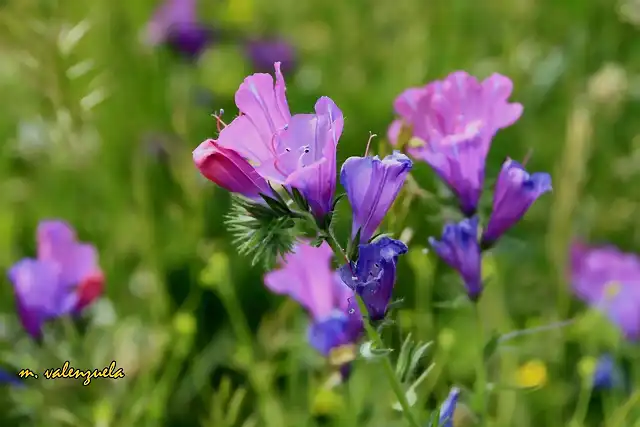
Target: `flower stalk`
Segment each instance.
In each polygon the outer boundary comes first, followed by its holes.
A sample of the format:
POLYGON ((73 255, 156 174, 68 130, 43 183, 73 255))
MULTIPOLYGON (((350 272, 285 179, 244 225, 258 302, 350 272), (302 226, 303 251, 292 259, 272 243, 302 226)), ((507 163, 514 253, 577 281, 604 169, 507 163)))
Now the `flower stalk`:
MULTIPOLYGON (((408 424, 412 427, 420 427, 413 413, 401 384, 396 375, 388 355, 381 356, 384 373, 402 409, 402 412, 408 424)), ((348 258, 337 239, 331 230, 319 230, 320 234, 322 235, 333 250, 337 258, 346 260, 348 266, 350 264, 348 258)), ((384 348, 384 344, 380 335, 366 318, 363 323, 367 338, 372 341, 377 348, 384 348)), ((354 295, 361 313, 367 313, 367 308, 361 296, 355 291, 354 295)))

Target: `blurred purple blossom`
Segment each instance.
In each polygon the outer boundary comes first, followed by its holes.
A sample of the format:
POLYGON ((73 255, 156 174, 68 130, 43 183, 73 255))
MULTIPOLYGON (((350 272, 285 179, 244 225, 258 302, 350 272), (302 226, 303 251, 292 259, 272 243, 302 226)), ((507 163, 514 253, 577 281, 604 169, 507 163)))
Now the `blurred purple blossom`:
POLYGON ((523 217, 534 202, 543 194, 552 190, 550 174, 544 173, 537 173, 529 174, 522 165, 508 158, 503 165, 496 184, 493 199, 493 209, 486 228, 482 237, 482 244, 483 248, 491 247, 500 237, 523 217))
POLYGON ((362 333, 362 319, 360 314, 349 310, 349 302, 354 292, 342 282, 336 271, 331 268, 331 261, 334 253, 326 242, 318 247, 311 246, 308 242, 300 242, 294 248, 293 252, 287 254, 281 262, 280 268, 265 274, 264 282, 268 289, 277 294, 286 294, 301 304, 310 313, 311 321, 308 332, 308 338, 311 345, 324 356, 328 356, 331 350, 357 341, 362 333))
POLYGON ((345 190, 353 212, 352 239, 360 232, 360 239, 358 243, 365 243, 369 241, 379 226, 398 195, 412 166, 411 159, 396 150, 393 154, 381 159, 377 156, 357 157, 350 157, 344 163, 341 170, 340 179, 345 190))
POLYGON ((280 62, 282 70, 285 74, 291 72, 295 67, 296 63, 295 52, 293 46, 283 39, 262 38, 253 38, 246 41, 244 46, 245 52, 250 61, 255 72, 270 72, 275 62, 280 62))
POLYGON ((275 85, 271 75, 260 73, 254 74, 246 78, 237 91, 235 97, 236 104, 241 114, 220 132, 218 146, 234 151, 251 163, 262 177, 272 183, 298 189, 307 200, 313 213, 319 221, 331 210, 336 183, 336 150, 343 126, 342 112, 330 98, 324 97, 319 98, 315 105, 315 114, 299 114, 291 116, 285 94, 285 82, 280 69, 280 63, 275 63, 275 85))
POLYGON ((98 264, 98 255, 94 246, 76 241, 75 231, 66 222, 58 220, 48 220, 40 222, 37 232, 37 240, 38 244, 37 259, 25 258, 13 265, 8 272, 9 279, 13 285, 18 314, 26 331, 38 340, 41 336, 42 324, 48 320, 70 314, 76 314, 92 302, 102 293, 104 281, 103 274, 98 264))
POLYGON ((359 245, 358 260, 345 265, 340 268, 340 274, 342 281, 346 284, 361 297, 367 309, 370 319, 376 321, 384 319, 391 299, 396 279, 396 265, 399 255, 405 254, 408 250, 407 246, 402 242, 385 236, 376 240, 372 243, 359 245))
POLYGON ((475 301, 479 298, 482 291, 481 260, 481 252, 478 240, 478 216, 465 219, 456 224, 452 223, 446 224, 443 230, 441 241, 439 241, 432 237, 429 241, 434 250, 442 260, 455 270, 462 276, 467 293, 471 300, 475 301))
POLYGON ((146 42, 152 45, 166 44, 174 51, 187 59, 193 60, 198 58, 214 39, 216 35, 213 28, 205 25, 198 20, 196 0, 164 0, 153 15, 146 28, 146 42))
MULTIPOLYGON (((498 74, 494 74, 481 82, 462 70, 449 74, 444 80, 431 82, 424 87, 407 89, 394 101, 394 108, 404 124, 411 127, 414 136, 423 142, 421 146, 409 148, 409 153, 416 158, 426 161, 457 196, 463 213, 469 217, 475 214, 484 183, 485 163, 492 139, 498 130, 512 125, 522 114, 522 104, 507 102, 512 90, 512 83, 510 79, 498 74)), ((400 125, 395 121, 389 131, 391 143, 395 144, 400 125)))
POLYGON ((580 242, 576 242, 571 246, 570 261, 570 270, 572 287, 575 294, 580 298, 595 308, 605 312, 612 322, 620 328, 627 339, 634 340, 640 340, 640 259, 637 255, 622 252, 613 246, 590 247, 580 242))

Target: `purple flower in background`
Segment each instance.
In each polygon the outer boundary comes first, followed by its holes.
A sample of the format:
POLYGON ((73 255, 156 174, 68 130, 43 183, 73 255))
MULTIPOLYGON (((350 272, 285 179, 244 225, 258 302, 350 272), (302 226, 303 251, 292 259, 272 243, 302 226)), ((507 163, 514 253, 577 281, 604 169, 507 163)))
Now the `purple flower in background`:
POLYGON ((48 320, 70 314, 77 314, 99 296, 103 291, 104 278, 98 262, 95 246, 77 241, 75 231, 66 222, 58 220, 48 220, 40 222, 37 232, 38 251, 36 259, 26 258, 13 265, 8 272, 9 279, 13 284, 18 314, 26 331, 38 340, 41 336, 42 324, 48 320))
POLYGON ((634 340, 640 340, 640 258, 634 254, 623 253, 613 246, 591 247, 577 241, 571 246, 570 261, 570 270, 572 287, 575 294, 590 305, 606 313, 610 320, 620 328, 627 339, 634 340))
POLYGON ((416 158, 426 161, 457 196, 464 215, 471 216, 475 214, 484 183, 485 163, 492 139, 498 130, 512 125, 521 115, 523 107, 519 104, 506 102, 512 91, 512 81, 505 76, 494 74, 481 82, 466 72, 458 71, 451 74, 441 81, 435 81, 422 88, 412 88, 402 93, 394 103, 395 110, 413 130, 413 135, 425 142, 422 146, 410 148, 409 153, 416 158))
POLYGON ((460 393, 460 389, 454 386, 450 391, 448 396, 445 400, 441 405, 439 409, 439 415, 438 422, 435 427, 453 427, 454 423, 453 419, 460 393))
POLYGON ((245 42, 245 51, 252 64, 254 71, 259 72, 269 72, 275 62, 280 62, 283 72, 287 73, 293 70, 295 66, 295 52, 290 43, 280 39, 266 39, 254 38, 245 42))
POLYGON ((547 192, 552 190, 550 174, 544 173, 537 173, 529 174, 522 165, 508 158, 503 165, 496 184, 493 200, 493 209, 487 227, 482 236, 482 247, 487 248, 493 245, 501 236, 521 219, 538 197, 547 192))
POLYGON ((334 253, 326 242, 319 247, 315 247, 305 242, 301 242, 295 246, 293 252, 287 254, 282 261, 280 269, 275 270, 266 274, 264 280, 266 286, 276 294, 286 294, 301 304, 310 313, 311 321, 308 332, 308 338, 311 345, 324 356, 328 356, 332 349, 357 342, 362 332, 362 319, 359 314, 349 310, 349 301, 354 293, 340 279, 336 271, 331 268, 331 260, 334 253))
POLYGON ((152 45, 166 44, 177 53, 188 59, 197 59, 208 46, 214 38, 214 33, 212 29, 200 23, 197 17, 197 7, 196 0, 165 0, 156 11, 147 26, 146 31, 146 41, 152 45))
POLYGON ((236 93, 235 100, 241 114, 222 130, 219 136, 218 145, 225 148, 234 150, 253 164, 260 175, 268 181, 297 189, 304 195, 317 219, 322 220, 331 209, 336 182, 336 149, 343 127, 343 114, 330 98, 322 97, 315 104, 315 114, 298 114, 292 117, 289 110, 285 94, 285 83, 280 70, 280 63, 275 63, 276 78, 275 85, 272 77, 268 74, 255 74, 246 78, 236 93))
POLYGON ((344 283, 361 297, 367 309, 371 321, 378 321, 384 319, 391 299, 396 277, 396 264, 399 255, 405 254, 408 250, 407 246, 402 242, 385 236, 378 239, 372 243, 359 245, 359 254, 357 262, 351 262, 340 268, 340 275, 344 283))
POLYGON ((606 390, 623 386, 623 375, 614 358, 609 354, 604 354, 598 358, 598 359, 593 376, 593 389, 606 390))
POLYGON ((381 160, 378 156, 356 157, 350 157, 344 163, 341 170, 340 179, 345 190, 353 212, 352 240, 360 230, 360 243, 368 242, 381 223, 384 217, 392 205, 401 189, 412 166, 411 160, 405 155, 397 151, 381 160))
POLYGON ((215 183, 221 187, 231 192, 238 193, 255 200, 261 200, 260 194, 269 195, 272 193, 266 180, 241 156, 233 150, 220 147, 215 140, 209 139, 201 143, 193 152, 193 158, 194 162, 204 177, 215 183))
POLYGON ((429 241, 434 250, 442 260, 452 268, 458 271, 462 277, 469 297, 472 301, 476 301, 480 296, 482 289, 481 264, 481 252, 478 240, 478 216, 465 219, 456 224, 452 223, 446 224, 443 231, 441 240, 439 241, 432 237, 429 241))

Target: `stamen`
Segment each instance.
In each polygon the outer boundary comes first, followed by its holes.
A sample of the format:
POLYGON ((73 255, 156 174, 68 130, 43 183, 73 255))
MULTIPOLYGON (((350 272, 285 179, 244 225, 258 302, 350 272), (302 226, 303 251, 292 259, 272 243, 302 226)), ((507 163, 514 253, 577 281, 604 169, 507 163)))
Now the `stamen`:
POLYGON ((219 112, 211 114, 211 116, 215 118, 216 119, 217 131, 221 133, 222 128, 226 127, 227 125, 221 118, 224 113, 224 109, 220 109, 219 112))
POLYGON ((370 132, 370 135, 367 143, 365 152, 364 157, 367 157, 370 146, 370 144, 373 138, 377 136, 377 135, 370 132))

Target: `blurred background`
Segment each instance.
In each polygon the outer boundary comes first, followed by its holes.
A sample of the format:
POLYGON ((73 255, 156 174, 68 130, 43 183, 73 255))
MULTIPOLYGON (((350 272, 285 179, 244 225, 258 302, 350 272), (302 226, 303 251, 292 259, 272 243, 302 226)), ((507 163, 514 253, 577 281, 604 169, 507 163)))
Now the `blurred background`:
MULTIPOLYGON (((517 349, 490 361, 491 378, 505 387, 493 393, 490 426, 640 426, 640 397, 632 390, 591 393, 584 385, 600 354, 613 353, 631 385, 640 383, 640 350, 621 339, 617 330, 574 300, 566 276, 567 246, 575 235, 589 242, 611 242, 630 252, 639 249, 640 125, 640 1, 632 0, 363 1, 225 0, 199 1, 191 17, 187 0, 161 17, 157 0, 1 0, 0 17, 0 268, 5 271, 18 259, 35 253, 35 227, 42 218, 64 218, 76 227, 81 240, 96 243, 107 279, 105 293, 91 308, 80 331, 53 324, 44 346, 36 346, 19 325, 10 282, 1 279, 0 360, 4 369, 55 367, 70 359, 75 367, 103 367, 115 360, 127 376, 119 381, 95 380, 88 387, 75 380, 29 381, 26 388, 0 388, 0 423, 9 426, 345 426, 399 427, 402 422, 376 363, 357 362, 349 382, 330 389, 325 386, 332 373, 305 341, 306 315, 292 300, 269 294, 261 281, 264 271, 236 253, 223 222, 229 207, 229 194, 200 177, 190 153, 202 140, 218 135, 213 114, 225 109, 222 120, 229 123, 237 113, 232 97, 244 77, 256 71, 272 72, 272 62, 282 60, 291 112, 310 112, 318 96, 329 95, 345 113, 345 128, 339 147, 339 161, 363 152, 370 132, 379 135, 372 144, 379 155, 391 152, 385 133, 393 118, 392 101, 401 92, 461 69, 483 78, 496 71, 514 80, 513 100, 525 105, 522 119, 496 136, 489 158, 488 181, 492 182, 506 155, 521 161, 530 149, 529 170, 551 172, 555 191, 540 198, 528 215, 484 262, 490 283, 481 304, 488 328, 500 333, 576 318, 573 325, 517 339, 517 349), (170 19, 191 25, 167 31, 170 19)), ((460 294, 460 280, 424 249, 428 236, 437 235, 452 212, 437 201, 438 184, 427 164, 417 163, 410 181, 383 228, 410 240, 410 253, 401 260, 395 296, 406 299, 388 338, 398 346, 409 332, 415 340, 434 341, 423 363, 434 368, 416 391, 420 408, 434 409, 453 384, 470 389, 475 373, 468 353, 477 345, 471 313, 450 303, 460 294)), ((350 215, 345 203, 336 222, 341 236, 349 233, 350 215)), ((455 426, 473 425, 473 416, 459 411, 455 426)))

